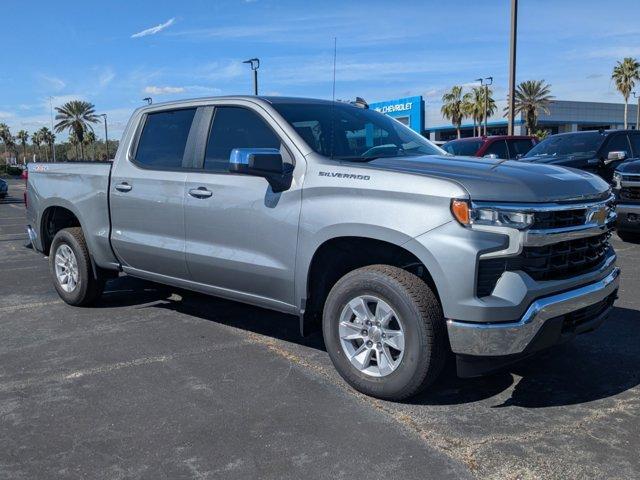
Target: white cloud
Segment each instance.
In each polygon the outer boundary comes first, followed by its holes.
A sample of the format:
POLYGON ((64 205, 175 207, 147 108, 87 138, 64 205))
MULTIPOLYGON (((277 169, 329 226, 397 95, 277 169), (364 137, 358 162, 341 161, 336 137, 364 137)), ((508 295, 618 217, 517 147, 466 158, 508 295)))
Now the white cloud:
POLYGON ((107 68, 99 75, 98 80, 100 86, 103 87, 107 86, 115 77, 115 74, 111 68, 107 68))
POLYGON ((136 33, 132 34, 130 38, 138 38, 156 34, 162 31, 170 26, 175 22, 175 18, 170 18, 169 20, 163 23, 136 33))
POLYGON ((45 83, 46 83, 48 87, 56 91, 60 91, 66 87, 66 83, 59 78, 53 76, 43 75, 39 75, 40 79, 45 83))
POLYGON ((185 91, 185 87, 162 86, 163 87, 157 86, 148 86, 144 88, 144 93, 154 95, 161 95, 170 94, 181 93, 185 91))
POLYGON ((6 119, 10 118, 14 116, 11 112, 4 111, 0 111, 0 119, 6 119))

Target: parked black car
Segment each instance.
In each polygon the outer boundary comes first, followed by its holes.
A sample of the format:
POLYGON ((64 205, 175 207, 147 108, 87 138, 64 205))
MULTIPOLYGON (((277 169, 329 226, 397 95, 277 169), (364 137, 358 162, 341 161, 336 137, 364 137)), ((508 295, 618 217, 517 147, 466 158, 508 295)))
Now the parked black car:
POLYGON ((576 168, 594 173, 611 182, 616 168, 624 162, 634 158, 640 158, 640 131, 632 130, 601 130, 552 135, 531 149, 521 160, 539 163, 547 163, 576 168))
POLYGON ((619 237, 625 241, 640 240, 640 160, 624 163, 617 168, 613 176, 613 188, 616 195, 618 219, 617 228, 619 237))

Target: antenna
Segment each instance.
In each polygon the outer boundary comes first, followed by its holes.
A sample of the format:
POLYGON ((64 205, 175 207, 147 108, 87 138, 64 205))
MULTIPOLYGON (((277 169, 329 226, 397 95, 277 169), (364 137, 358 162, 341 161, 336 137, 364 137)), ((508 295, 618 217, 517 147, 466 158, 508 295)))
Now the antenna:
POLYGON ((333 80, 332 93, 331 116, 331 120, 330 143, 330 158, 333 159, 334 153, 334 137, 335 123, 334 119, 335 99, 336 77, 336 69, 337 47, 337 37, 334 37, 334 47, 333 70, 333 80))

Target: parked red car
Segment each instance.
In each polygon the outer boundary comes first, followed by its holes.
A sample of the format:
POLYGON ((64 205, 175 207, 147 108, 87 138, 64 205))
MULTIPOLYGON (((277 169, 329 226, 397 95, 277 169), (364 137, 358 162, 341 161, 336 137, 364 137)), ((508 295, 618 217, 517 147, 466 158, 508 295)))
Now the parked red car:
POLYGON ((450 141, 441 146, 447 152, 457 156, 465 156, 486 157, 506 159, 517 159, 525 155, 537 142, 536 137, 528 136, 514 136, 498 135, 500 136, 475 137, 463 138, 450 141))

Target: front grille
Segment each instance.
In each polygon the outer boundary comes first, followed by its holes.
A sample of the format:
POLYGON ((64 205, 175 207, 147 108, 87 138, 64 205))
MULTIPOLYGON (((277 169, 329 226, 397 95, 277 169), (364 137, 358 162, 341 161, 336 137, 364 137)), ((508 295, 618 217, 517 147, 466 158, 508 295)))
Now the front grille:
POLYGON ((601 301, 589 306, 564 315, 562 327, 562 333, 566 333, 573 332, 582 325, 595 319, 607 311, 613 304, 617 296, 617 292, 614 292, 601 301))
POLYGON ((531 229, 549 229, 562 228, 582 225, 586 223, 586 219, 587 209, 583 208, 582 209, 542 211, 534 213, 534 221, 531 229))
POLYGON ((510 257, 480 260, 479 264, 477 284, 477 295, 481 297, 490 295, 498 280, 505 271, 523 271, 537 281, 558 280, 585 273, 600 267, 610 247, 608 243, 609 233, 604 233, 600 235, 561 242, 555 244, 537 247, 524 247, 520 255, 514 257, 510 257))
POLYGON ((622 187, 619 192, 619 199, 625 201, 640 201, 640 187, 622 187))

